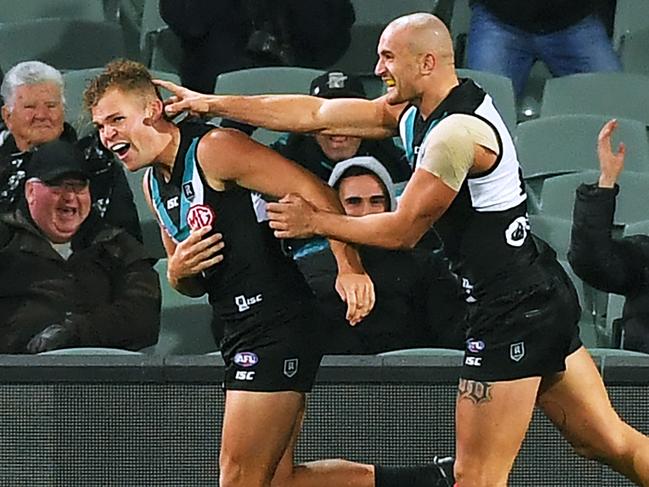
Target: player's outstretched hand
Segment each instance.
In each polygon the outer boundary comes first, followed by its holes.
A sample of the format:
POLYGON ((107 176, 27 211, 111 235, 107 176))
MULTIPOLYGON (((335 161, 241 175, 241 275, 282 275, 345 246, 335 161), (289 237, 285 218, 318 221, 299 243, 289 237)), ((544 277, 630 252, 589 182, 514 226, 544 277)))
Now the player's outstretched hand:
POLYGON ((192 277, 220 262, 223 260, 223 255, 218 253, 223 249, 224 245, 221 233, 216 233, 207 237, 206 236, 211 229, 210 225, 191 232, 188 238, 178 244, 173 254, 169 257, 167 274, 170 282, 177 282, 182 279, 192 277))
POLYGON ((313 226, 313 220, 317 211, 315 207, 299 195, 291 193, 285 196, 276 203, 268 203, 267 208, 267 213, 270 220, 269 225, 274 231, 275 238, 305 238, 312 237, 315 233, 313 226))
POLYGON ((210 115, 210 105, 208 100, 209 96, 199 93, 165 80, 154 79, 152 83, 169 91, 173 94, 164 101, 165 107, 165 111, 168 115, 173 116, 182 112, 188 112, 194 116, 206 116, 210 115))
POLYGON ((375 292, 373 282, 367 274, 363 273, 339 273, 336 280, 335 287, 342 300, 347 303, 347 309, 346 318, 351 326, 354 326, 367 316, 373 308, 375 303, 375 292))

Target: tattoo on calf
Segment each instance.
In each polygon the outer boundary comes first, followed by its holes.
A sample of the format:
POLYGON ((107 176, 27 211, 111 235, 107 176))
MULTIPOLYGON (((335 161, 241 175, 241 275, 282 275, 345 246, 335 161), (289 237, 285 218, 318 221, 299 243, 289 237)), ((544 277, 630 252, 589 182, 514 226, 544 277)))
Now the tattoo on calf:
POLYGON ((460 379, 458 387, 458 399, 466 398, 470 400, 475 404, 479 404, 485 402, 489 402, 491 399, 491 384, 487 382, 482 382, 464 379, 460 379))

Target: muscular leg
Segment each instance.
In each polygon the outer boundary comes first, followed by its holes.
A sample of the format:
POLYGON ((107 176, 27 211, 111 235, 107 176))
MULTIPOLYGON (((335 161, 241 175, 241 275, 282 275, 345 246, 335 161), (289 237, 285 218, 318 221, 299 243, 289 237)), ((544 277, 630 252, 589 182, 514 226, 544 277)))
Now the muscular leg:
POLYGON ((220 487, 269 487, 276 468, 290 443, 295 426, 299 421, 304 402, 304 394, 289 391, 269 393, 242 391, 228 391, 226 397, 220 457, 220 487))
POLYGON ((565 372, 542 380, 539 390, 538 404, 580 455, 602 461, 627 477, 638 485, 649 487, 649 439, 622 421, 612 407, 600 375, 588 352, 582 347, 567 358, 565 372))
POLYGON ((506 487, 508 476, 530 422, 540 381, 539 377, 518 380, 487 383, 461 379, 456 408, 456 452, 455 475, 458 487, 506 487))
POLYGON ((272 487, 329 487, 333 486, 350 487, 374 487, 374 466, 336 459, 315 461, 297 465, 294 464, 294 451, 301 428, 304 414, 304 401, 295 424, 291 440, 278 466, 272 482, 272 487))

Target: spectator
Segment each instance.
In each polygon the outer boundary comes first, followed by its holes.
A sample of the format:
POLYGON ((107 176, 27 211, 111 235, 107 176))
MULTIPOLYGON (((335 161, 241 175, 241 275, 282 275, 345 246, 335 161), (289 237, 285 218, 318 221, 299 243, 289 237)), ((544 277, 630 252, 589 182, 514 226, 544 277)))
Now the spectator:
POLYGON ((612 230, 616 199, 619 189, 617 182, 624 165, 625 148, 622 143, 614 154, 611 147, 611 137, 618 124, 615 120, 611 120, 601 129, 598 140, 598 152, 601 172, 598 183, 592 184, 582 184, 577 190, 574 211, 571 243, 568 259, 576 274, 588 284, 600 290, 625 296, 626 300, 621 321, 624 339, 622 348, 649 353, 649 235, 634 235, 619 239, 612 238, 612 230))
POLYGON ((537 59, 544 62, 555 77, 577 73, 601 71, 618 71, 622 69, 619 59, 614 51, 604 25, 598 14, 600 0, 530 0, 523 2, 516 0, 471 0, 472 14, 467 49, 467 64, 469 68, 503 75, 512 79, 516 96, 520 97, 524 89, 530 70, 537 59))
POLYGON ((321 68, 329 66, 340 58, 350 44, 350 29, 355 19, 354 10, 350 0, 289 0, 281 2, 271 2, 267 0, 160 0, 160 15, 180 38, 183 54, 180 76, 184 86, 204 92, 212 92, 217 77, 220 73, 253 66, 290 65, 321 68))
MULTIPOLYGON (((465 309, 461 288, 456 277, 449 269, 447 260, 439 253, 420 246, 412 250, 388 250, 375 247, 363 246, 358 249, 363 262, 374 283, 377 297, 375 308, 363 322, 352 328, 345 322, 345 310, 333 289, 337 266, 330 250, 325 245, 321 250, 297 259, 297 263, 316 295, 327 326, 325 352, 332 354, 369 354, 398 349, 421 347, 463 348, 465 327, 464 318, 465 309)), ((371 157, 357 157, 338 163, 328 182, 336 189, 346 214, 356 216, 393 211, 396 206, 394 187, 389 174, 379 161, 371 157)))
POLYGON ((25 197, 13 213, 3 213, 0 218, 0 353, 34 353, 69 347, 115 347, 135 350, 156 343, 159 326, 161 297, 157 275, 141 244, 125 231, 105 224, 86 225, 92 209, 86 161, 78 148, 64 141, 57 140, 41 145, 35 150, 25 186, 25 197))
POLYGON ((110 224, 124 228, 138 240, 142 240, 140 225, 132 194, 123 171, 110 152, 100 145, 95 134, 77 140, 76 134, 72 126, 64 122, 64 85, 61 73, 53 67, 38 61, 28 61, 17 64, 6 75, 1 85, 0 92, 6 103, 2 107, 2 116, 7 128, 0 132, 0 211, 12 211, 23 194, 23 187, 32 149, 39 144, 57 139, 75 143, 83 151, 87 171, 90 175, 90 185, 94 210, 90 218, 104 219, 110 224))
MULTIPOLYGON (((411 169, 406 161, 404 151, 396 146, 392 138, 379 140, 339 135, 313 135, 293 133, 275 142, 271 147, 281 154, 308 169, 323 180, 328 180, 336 163, 357 156, 372 156, 387 168, 394 182, 404 182, 410 177, 411 169)), ((338 71, 331 71, 315 78, 312 82, 310 88, 310 94, 326 99, 343 98, 367 98, 360 78, 338 71)))

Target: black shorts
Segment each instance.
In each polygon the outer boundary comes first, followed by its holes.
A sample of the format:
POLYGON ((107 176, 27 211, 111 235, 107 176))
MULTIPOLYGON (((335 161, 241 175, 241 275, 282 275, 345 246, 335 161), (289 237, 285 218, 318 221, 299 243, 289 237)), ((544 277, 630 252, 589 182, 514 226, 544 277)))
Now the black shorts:
POLYGON ((312 308, 299 312, 285 310, 277 312, 259 322, 256 326, 251 326, 250 320, 259 320, 258 315, 246 318, 247 323, 239 323, 240 328, 248 330, 241 334, 233 333, 224 337, 221 348, 225 363, 224 388, 228 390, 238 390, 268 392, 288 391, 309 392, 313 386, 322 355, 319 346, 319 323, 312 308))
POLYGON ((569 278, 555 260, 549 263, 537 285, 507 293, 490 300, 483 300, 469 307, 469 322, 463 367, 461 377, 465 379, 488 382, 514 380, 528 377, 543 376, 564 371, 566 357, 581 347, 578 323, 581 311, 576 293, 569 278))

